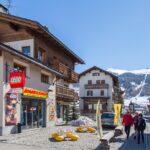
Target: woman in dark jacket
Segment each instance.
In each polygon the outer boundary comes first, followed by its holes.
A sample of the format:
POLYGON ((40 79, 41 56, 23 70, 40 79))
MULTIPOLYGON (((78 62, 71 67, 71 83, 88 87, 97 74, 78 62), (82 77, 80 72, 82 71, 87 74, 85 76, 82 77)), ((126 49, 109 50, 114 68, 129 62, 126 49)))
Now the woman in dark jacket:
POLYGON ((135 113, 135 115, 133 119, 134 121, 133 120, 134 128, 134 132, 135 130, 134 136, 134 138, 135 140, 138 132, 137 130, 138 120, 139 115, 138 117, 138 113, 135 113))
POLYGON ((144 144, 144 131, 146 127, 146 124, 144 118, 143 120, 143 115, 141 114, 139 114, 137 127, 138 133, 138 144, 140 144, 140 136, 142 136, 142 141, 144 144))

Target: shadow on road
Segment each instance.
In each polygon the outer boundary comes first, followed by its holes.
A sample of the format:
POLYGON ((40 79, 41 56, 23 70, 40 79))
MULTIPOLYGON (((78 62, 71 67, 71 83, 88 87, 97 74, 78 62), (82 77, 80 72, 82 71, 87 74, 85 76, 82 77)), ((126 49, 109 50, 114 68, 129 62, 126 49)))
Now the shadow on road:
POLYGON ((143 144, 142 141, 139 145, 136 137, 136 139, 133 139, 133 136, 132 136, 122 144, 120 148, 117 150, 148 150, 150 145, 149 146, 150 142, 150 134, 145 133, 144 135, 144 139, 145 141, 143 144))

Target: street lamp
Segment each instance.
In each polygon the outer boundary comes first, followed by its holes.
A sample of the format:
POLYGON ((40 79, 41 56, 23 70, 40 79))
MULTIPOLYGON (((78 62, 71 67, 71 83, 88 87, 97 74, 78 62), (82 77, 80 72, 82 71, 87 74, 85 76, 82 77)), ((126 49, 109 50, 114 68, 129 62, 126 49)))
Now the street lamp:
POLYGON ((133 113, 134 111, 134 103, 130 102, 129 106, 129 110, 133 113))

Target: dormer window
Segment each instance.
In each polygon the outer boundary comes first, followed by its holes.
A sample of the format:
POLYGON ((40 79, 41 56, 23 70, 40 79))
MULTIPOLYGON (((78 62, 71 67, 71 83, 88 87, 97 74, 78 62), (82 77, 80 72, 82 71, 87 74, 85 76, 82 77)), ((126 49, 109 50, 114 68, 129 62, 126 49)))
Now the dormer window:
POLYGON ((22 51, 24 55, 31 56, 31 53, 30 46, 25 46, 27 47, 22 47, 22 51))

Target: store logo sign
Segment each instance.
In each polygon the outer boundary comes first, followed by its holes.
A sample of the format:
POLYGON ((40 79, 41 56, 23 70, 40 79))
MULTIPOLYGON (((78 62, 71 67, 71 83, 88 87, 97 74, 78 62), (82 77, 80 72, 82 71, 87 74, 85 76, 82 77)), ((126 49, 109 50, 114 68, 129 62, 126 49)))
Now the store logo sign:
POLYGON ((23 88, 25 84, 25 76, 23 72, 11 72, 9 76, 10 87, 13 88, 23 88))
POLYGON ((41 98, 47 99, 48 97, 48 92, 41 91, 34 89, 28 88, 24 88, 23 91, 23 95, 26 96, 36 97, 41 98))

